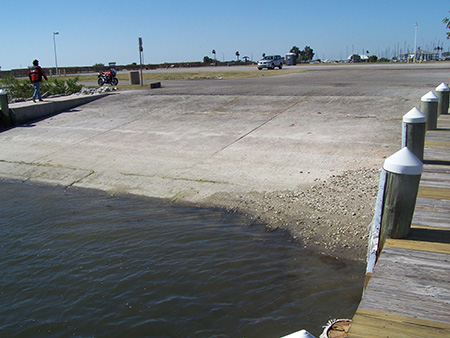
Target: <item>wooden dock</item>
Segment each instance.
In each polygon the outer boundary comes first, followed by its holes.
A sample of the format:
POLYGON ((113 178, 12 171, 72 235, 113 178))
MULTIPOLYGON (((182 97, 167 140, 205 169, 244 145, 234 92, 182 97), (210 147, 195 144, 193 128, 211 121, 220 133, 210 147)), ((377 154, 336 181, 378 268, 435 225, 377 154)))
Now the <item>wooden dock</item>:
POLYGON ((424 157, 424 167, 410 233, 407 239, 388 239, 366 288, 347 337, 352 338, 387 337, 391 338, 420 337, 450 337, 450 115, 441 115, 438 120, 438 129, 426 133, 424 157))

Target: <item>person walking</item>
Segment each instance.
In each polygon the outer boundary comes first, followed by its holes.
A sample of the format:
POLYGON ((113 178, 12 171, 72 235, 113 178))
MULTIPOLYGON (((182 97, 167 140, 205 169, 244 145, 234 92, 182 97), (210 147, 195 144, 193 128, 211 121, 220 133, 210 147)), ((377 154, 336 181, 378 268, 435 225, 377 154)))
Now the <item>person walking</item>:
POLYGON ((32 99, 33 99, 33 102, 36 102, 36 98, 40 100, 38 101, 43 101, 41 95, 40 90, 40 86, 42 79, 43 76, 47 82, 49 80, 48 79, 41 67, 39 65, 39 61, 35 59, 33 62, 33 67, 32 65, 29 69, 29 76, 30 80, 34 87, 34 91, 32 99))

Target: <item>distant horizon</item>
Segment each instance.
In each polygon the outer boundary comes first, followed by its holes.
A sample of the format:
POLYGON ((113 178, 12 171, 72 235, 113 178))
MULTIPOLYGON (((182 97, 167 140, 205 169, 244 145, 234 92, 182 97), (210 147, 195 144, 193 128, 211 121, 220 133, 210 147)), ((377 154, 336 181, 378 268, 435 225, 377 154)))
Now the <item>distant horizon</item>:
MULTIPOLYGON (((428 61, 405 62, 405 61, 398 62, 390 61, 384 61, 370 62, 364 61, 350 62, 346 60, 329 60, 318 62, 312 62, 298 63, 294 66, 286 66, 289 68, 299 66, 305 66, 317 64, 332 65, 343 65, 345 64, 358 66, 359 65, 373 65, 390 64, 394 65, 403 64, 437 64, 441 63, 450 65, 450 60, 428 61)), ((204 68, 209 67, 213 68, 218 67, 224 67, 228 68, 225 63, 232 62, 232 60, 223 62, 220 61, 221 65, 215 66, 198 61, 169 62, 154 64, 143 64, 143 66, 151 66, 176 65, 181 65, 181 67, 154 68, 159 69, 192 68, 204 68), (202 64, 200 65, 195 65, 191 67, 183 67, 182 64, 190 64, 188 63, 197 64, 202 64)), ((77 68, 89 68, 96 67, 93 65, 76 65, 74 66, 58 66, 58 69, 77 68)), ((0 72, 23 71, 28 69, 28 65, 27 67, 11 69, 0 69, 0 72)), ((119 67, 126 67, 131 66, 136 67, 139 71, 139 64, 134 65, 132 64, 115 64, 119 67)), ((257 61, 248 61, 247 66, 254 66, 256 70, 257 61)), ((55 70, 55 66, 49 65, 51 66, 42 66, 43 69, 55 70)), ((246 66, 245 62, 241 62, 238 66, 246 66)), ((107 67, 110 65, 106 64, 102 67, 107 67)), ((150 69, 144 69, 145 72, 150 69)))
MULTIPOLYGON (((203 63, 203 57, 208 56, 213 60, 215 59, 209 55, 206 55, 202 57, 202 60, 173 61, 165 61, 154 63, 143 63, 143 65, 158 65, 171 64, 194 63, 203 63)), ((347 57, 340 59, 322 59, 315 56, 312 61, 331 62, 336 62, 349 60, 350 56, 354 55, 358 55, 362 56, 368 54, 357 53, 359 52, 350 53, 347 57)), ((402 52, 393 56, 389 58, 375 54, 369 53, 369 56, 374 55, 378 57, 378 59, 385 58, 391 60, 396 57, 402 54, 414 53, 413 49, 412 51, 406 51, 406 53, 402 52)), ((83 65, 79 64, 73 65, 57 65, 61 68, 80 67, 94 67, 98 62, 91 65, 83 65)), ((115 61, 109 61, 102 64, 107 67, 109 62, 115 62, 120 66, 129 66, 134 64, 140 65, 140 63, 135 61, 128 63, 119 63, 115 61)), ((22 66, 21 68, 3 69, 1 66, 0 71, 4 71, 26 69, 31 66, 31 61, 30 65, 22 66)), ((225 60, 223 61, 218 58, 214 60, 216 61, 222 63, 228 63, 237 61, 236 56, 235 59, 225 60)), ((44 65, 40 62, 41 67, 46 68, 55 68, 55 65, 44 65)), ((255 59, 249 59, 249 62, 256 62, 262 58, 262 54, 261 56, 255 59)), ((450 52, 450 45, 447 50, 440 50, 441 54, 446 52, 450 52)), ((274 53, 280 55, 284 59, 289 51, 284 54, 274 53)), ((244 63, 241 56, 239 62, 244 63)), ((428 52, 432 52, 427 50, 423 49, 423 51, 428 52)), ((421 49, 419 45, 417 50, 421 49)), ((438 62, 434 60, 430 62, 438 62)), ((445 60, 438 60, 441 61, 447 61, 445 60)))

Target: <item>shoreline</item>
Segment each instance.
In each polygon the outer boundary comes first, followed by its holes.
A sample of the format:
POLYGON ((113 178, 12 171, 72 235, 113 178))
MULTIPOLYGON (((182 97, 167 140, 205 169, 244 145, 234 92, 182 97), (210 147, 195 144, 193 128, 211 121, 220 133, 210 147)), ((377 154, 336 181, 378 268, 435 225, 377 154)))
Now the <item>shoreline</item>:
POLYGON ((206 206, 217 207, 230 211, 236 211, 248 217, 251 221, 263 223, 268 231, 285 230, 306 249, 322 254, 339 258, 361 261, 366 261, 368 235, 378 189, 379 169, 365 169, 353 170, 334 175, 327 180, 319 180, 309 188, 300 188, 290 191, 264 192, 254 192, 237 196, 220 192, 210 197, 206 206))
POLYGON ((181 198, 176 200, 133 193, 125 191, 96 189, 77 186, 66 186, 53 182, 47 182, 36 180, 22 180, 0 177, 0 181, 16 184, 29 184, 37 186, 52 186, 58 189, 78 189, 88 191, 95 191, 117 197, 128 196, 156 201, 174 206, 200 208, 236 213, 245 219, 247 225, 260 224, 269 232, 279 230, 287 232, 292 239, 305 249, 332 259, 365 262, 366 258, 368 234, 378 187, 379 169, 363 169, 348 171, 334 175, 327 180, 319 180, 309 188, 299 188, 289 191, 253 192, 236 195, 228 193, 216 193, 203 202, 195 202, 181 198))

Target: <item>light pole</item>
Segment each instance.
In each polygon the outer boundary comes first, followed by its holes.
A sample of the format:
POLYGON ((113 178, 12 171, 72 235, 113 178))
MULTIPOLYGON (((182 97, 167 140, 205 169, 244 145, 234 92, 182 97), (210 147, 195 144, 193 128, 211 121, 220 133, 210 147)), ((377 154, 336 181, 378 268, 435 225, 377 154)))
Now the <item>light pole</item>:
POLYGON ((56 46, 55 35, 57 35, 60 33, 58 32, 53 32, 53 38, 54 46, 55 62, 56 76, 58 76, 58 72, 57 57, 56 46))
POLYGON ((416 62, 417 54, 417 31, 418 23, 416 22, 414 26, 415 26, 415 35, 414 52, 414 63, 416 62))

